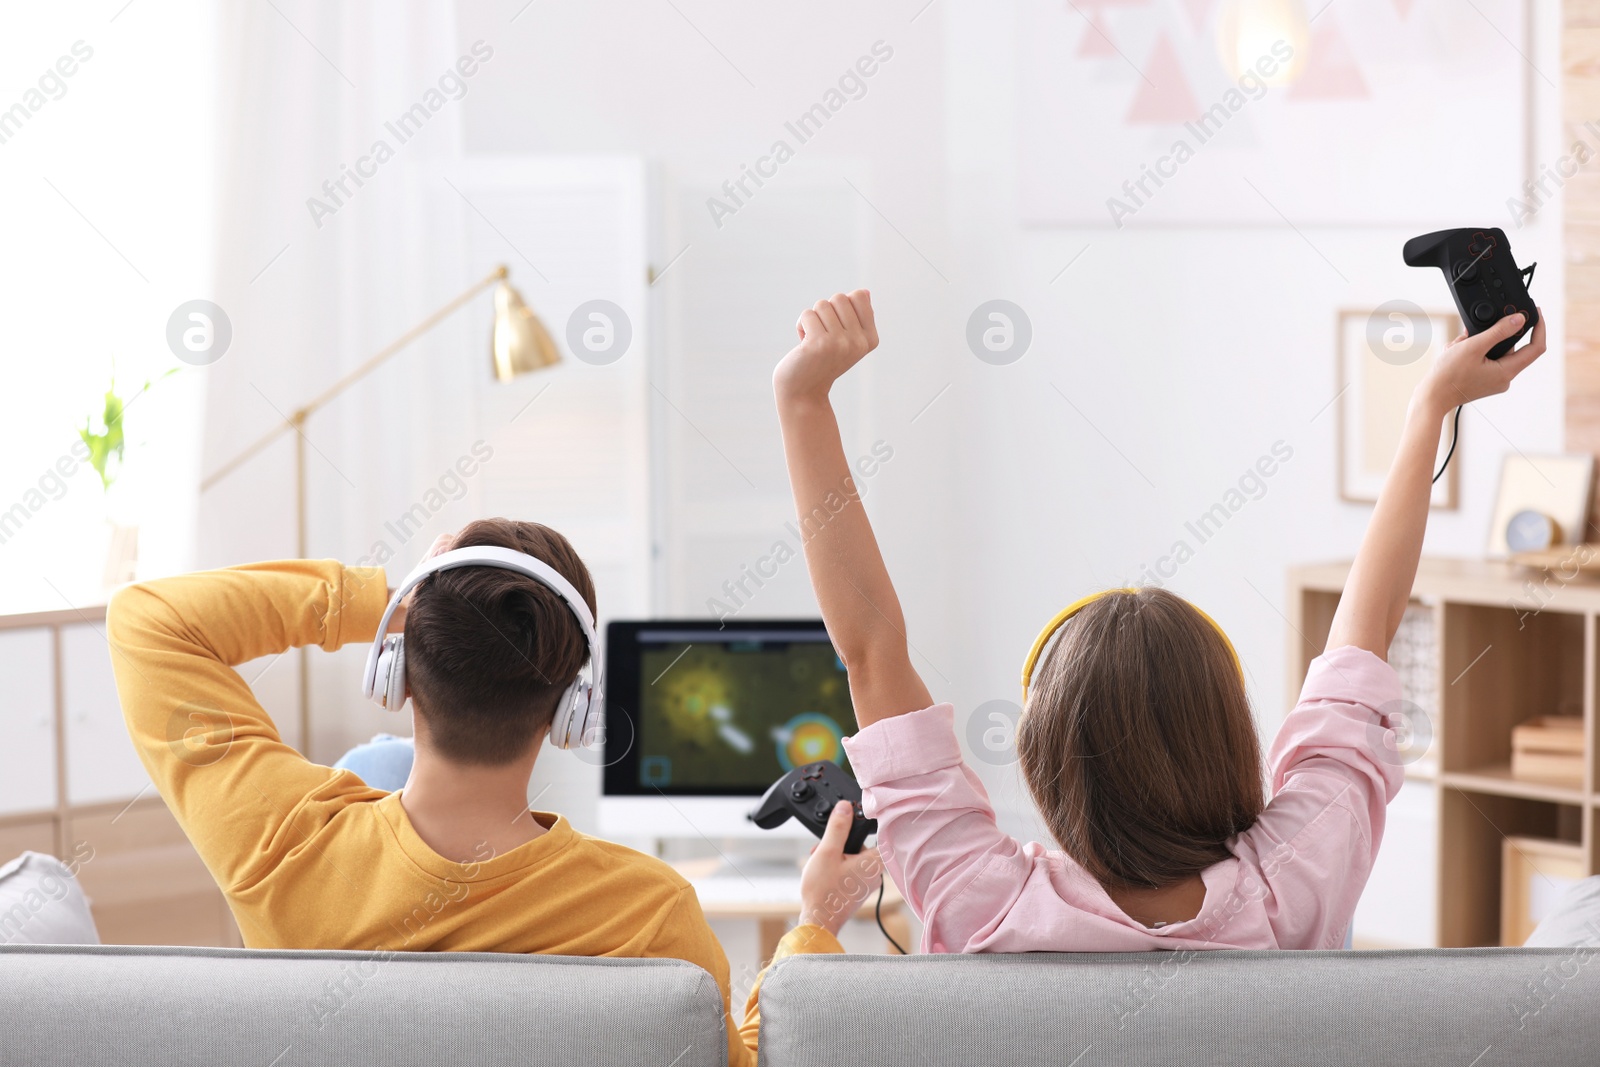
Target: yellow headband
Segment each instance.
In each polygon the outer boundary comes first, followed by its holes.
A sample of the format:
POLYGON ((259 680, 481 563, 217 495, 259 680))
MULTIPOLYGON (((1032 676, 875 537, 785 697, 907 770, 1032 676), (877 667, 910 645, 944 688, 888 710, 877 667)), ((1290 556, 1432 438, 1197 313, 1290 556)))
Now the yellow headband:
MULTIPOLYGON (((1088 605, 1106 596, 1118 593, 1138 593, 1138 588, 1118 588, 1105 590, 1080 598, 1058 613, 1046 626, 1034 641, 1023 666, 1022 677, 1023 703, 1026 704, 1032 674, 1047 645, 1056 632, 1070 619, 1088 605)), ((1215 620, 1201 609, 1190 604, 1193 609, 1212 626, 1222 638, 1243 678, 1244 672, 1236 650, 1225 632, 1215 620)))

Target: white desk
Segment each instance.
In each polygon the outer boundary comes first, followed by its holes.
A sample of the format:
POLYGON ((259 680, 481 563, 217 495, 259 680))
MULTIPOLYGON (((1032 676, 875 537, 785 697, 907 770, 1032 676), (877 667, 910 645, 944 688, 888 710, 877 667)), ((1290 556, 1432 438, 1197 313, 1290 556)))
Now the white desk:
MULTIPOLYGON (((757 920, 762 967, 774 956, 780 940, 800 914, 799 869, 763 864, 741 864, 716 858, 678 862, 674 868, 693 885, 704 913, 709 918, 748 918, 757 920)), ((889 935, 912 952, 910 925, 903 898, 892 882, 887 880, 881 909, 883 924, 889 935)), ((853 917, 872 921, 874 917, 875 892, 853 917)), ((896 950, 885 941, 884 951, 891 954, 896 950)))

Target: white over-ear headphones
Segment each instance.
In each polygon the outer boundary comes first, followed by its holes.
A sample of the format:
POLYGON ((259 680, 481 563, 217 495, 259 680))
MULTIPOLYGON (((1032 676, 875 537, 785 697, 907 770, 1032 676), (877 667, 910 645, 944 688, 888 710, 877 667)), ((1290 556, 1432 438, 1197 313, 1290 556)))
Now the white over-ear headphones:
POLYGON ((396 589, 385 610, 366 663, 363 679, 363 695, 390 711, 400 711, 406 702, 404 636, 386 634, 391 618, 404 597, 428 576, 440 571, 471 566, 495 567, 521 573, 558 593, 578 620, 589 649, 588 680, 581 673, 559 699, 549 733, 553 745, 563 749, 595 743, 603 725, 603 665, 592 614, 582 596, 560 573, 539 559, 514 550, 493 546, 474 546, 449 551, 423 561, 396 589))

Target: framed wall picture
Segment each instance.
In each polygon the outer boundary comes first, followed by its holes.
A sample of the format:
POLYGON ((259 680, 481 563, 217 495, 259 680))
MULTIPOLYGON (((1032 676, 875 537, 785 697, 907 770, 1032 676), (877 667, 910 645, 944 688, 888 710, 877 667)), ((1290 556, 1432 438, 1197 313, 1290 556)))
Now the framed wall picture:
POLYGON ((1555 69, 1557 58, 1535 58, 1528 0, 1252 0, 1023 0, 1017 8, 1017 203, 1025 225, 1133 228, 1208 226, 1390 225, 1418 232, 1454 225, 1517 192, 1534 173, 1529 106, 1545 83, 1533 65, 1555 69), (1352 142, 1391 146, 1414 166, 1365 165, 1350 159, 1344 147, 1352 142), (1478 144, 1486 128, 1495 130, 1497 151, 1477 153, 1471 166, 1449 166, 1464 144, 1478 144))
MULTIPOLYGON (((1462 331, 1460 320, 1454 312, 1425 310, 1398 300, 1373 310, 1341 310, 1337 323, 1338 400, 1337 441, 1339 496, 1343 502, 1374 504, 1399 447, 1409 398, 1439 352, 1462 331)), ((1460 462, 1457 457, 1433 488, 1431 507, 1449 510, 1458 507, 1460 462)), ((1438 460, 1442 462, 1453 441, 1452 417, 1443 429, 1438 460)))

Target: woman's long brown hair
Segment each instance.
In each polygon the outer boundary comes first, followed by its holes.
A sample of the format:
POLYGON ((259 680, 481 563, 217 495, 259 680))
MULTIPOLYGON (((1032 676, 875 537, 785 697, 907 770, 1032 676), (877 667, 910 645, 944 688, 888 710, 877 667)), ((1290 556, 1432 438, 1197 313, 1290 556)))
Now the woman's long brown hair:
POLYGON ((1111 593, 1092 603, 1067 622, 1038 669, 1017 736, 1022 772, 1046 823, 1063 849, 1106 887, 1166 888, 1229 856, 1226 842, 1252 825, 1265 807, 1260 746, 1240 671, 1228 643, 1204 617, 1183 599, 1158 587, 1111 593))

